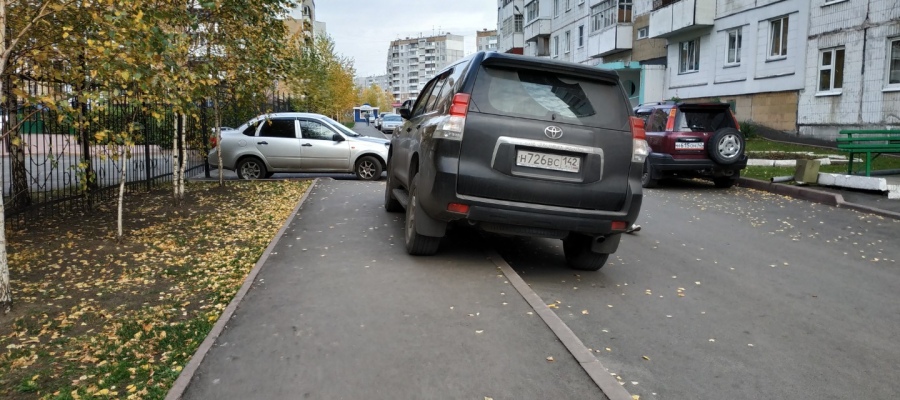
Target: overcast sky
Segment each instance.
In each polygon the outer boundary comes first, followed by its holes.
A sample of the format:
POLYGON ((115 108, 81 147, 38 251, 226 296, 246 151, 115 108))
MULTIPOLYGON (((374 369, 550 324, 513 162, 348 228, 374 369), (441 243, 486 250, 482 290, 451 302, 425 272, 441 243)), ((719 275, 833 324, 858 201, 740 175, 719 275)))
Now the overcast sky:
POLYGON ((377 0, 373 1, 355 0, 316 0, 316 19, 326 23, 326 30, 335 42, 337 52, 354 60, 357 76, 384 75, 388 47, 391 41, 408 37, 429 36, 446 32, 464 36, 466 55, 475 51, 475 32, 486 28, 490 30, 496 29, 497 5, 496 0, 377 0))

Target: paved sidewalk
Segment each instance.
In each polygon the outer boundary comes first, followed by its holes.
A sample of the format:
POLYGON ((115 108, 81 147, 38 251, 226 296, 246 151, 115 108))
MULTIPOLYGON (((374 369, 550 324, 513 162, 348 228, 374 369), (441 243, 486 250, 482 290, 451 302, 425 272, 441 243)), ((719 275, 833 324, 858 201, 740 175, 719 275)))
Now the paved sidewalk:
POLYGON ((321 180, 317 183, 264 262, 252 286, 203 361, 182 397, 186 399, 485 399, 606 398, 599 388, 495 265, 477 250, 477 237, 467 237, 468 231, 457 232, 436 257, 410 257, 402 247, 402 214, 387 214, 382 207, 383 182, 321 180))

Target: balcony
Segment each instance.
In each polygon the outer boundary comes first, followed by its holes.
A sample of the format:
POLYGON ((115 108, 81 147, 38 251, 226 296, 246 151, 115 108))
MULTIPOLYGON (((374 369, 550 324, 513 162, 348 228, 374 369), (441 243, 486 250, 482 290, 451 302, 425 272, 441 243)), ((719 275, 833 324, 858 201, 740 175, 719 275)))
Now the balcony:
POLYGON ((536 42, 539 37, 549 37, 552 31, 551 20, 549 17, 542 17, 530 22, 524 27, 524 37, 526 42, 536 42))
POLYGON ((649 37, 654 38, 665 38, 680 34, 702 29, 707 29, 713 26, 716 8, 716 0, 655 0, 650 14, 649 37))
POLYGON ((598 33, 589 35, 587 44, 588 55, 592 58, 597 58, 632 49, 633 37, 632 25, 628 23, 626 24, 617 24, 609 27, 598 33))

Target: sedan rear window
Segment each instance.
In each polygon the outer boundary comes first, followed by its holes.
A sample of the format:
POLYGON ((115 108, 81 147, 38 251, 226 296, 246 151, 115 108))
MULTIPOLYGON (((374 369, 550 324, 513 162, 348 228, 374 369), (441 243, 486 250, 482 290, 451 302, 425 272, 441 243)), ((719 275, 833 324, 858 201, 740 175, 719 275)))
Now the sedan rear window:
POLYGON ((401 117, 392 115, 393 116, 388 116, 384 117, 383 121, 393 121, 397 122, 402 121, 401 117))
POLYGON ((473 95, 473 101, 481 112, 545 120, 604 127, 621 127, 629 115, 620 88, 616 85, 574 77, 569 77, 541 71, 504 69, 487 67, 479 70, 473 95))

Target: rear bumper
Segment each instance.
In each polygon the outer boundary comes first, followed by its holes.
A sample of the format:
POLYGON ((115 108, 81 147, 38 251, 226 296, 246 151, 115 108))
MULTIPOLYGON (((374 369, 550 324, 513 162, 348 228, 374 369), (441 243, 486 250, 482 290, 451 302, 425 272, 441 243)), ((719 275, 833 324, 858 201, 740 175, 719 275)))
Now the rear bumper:
POLYGON ((742 155, 740 159, 733 164, 727 165, 719 164, 710 159, 674 159, 670 154, 655 153, 651 153, 647 159, 654 172, 671 171, 706 171, 713 173, 727 171, 737 171, 746 168, 747 162, 747 155, 742 155))
MULTIPOLYGON (((443 222, 464 221, 488 231, 526 236, 549 237, 562 237, 573 232, 596 236, 604 236, 621 232, 624 230, 612 230, 613 221, 624 221, 627 227, 637 219, 642 201, 642 190, 640 184, 640 165, 633 166, 629 182, 628 192, 621 211, 602 211, 562 207, 461 195, 456 192, 458 173, 458 159, 451 154, 443 155, 440 149, 434 155, 434 162, 424 166, 419 172, 420 176, 417 193, 421 209, 432 218, 443 222), (467 215, 447 211, 448 203, 460 203, 470 206, 467 215)), ((571 195, 578 196, 578 192, 571 195)))

